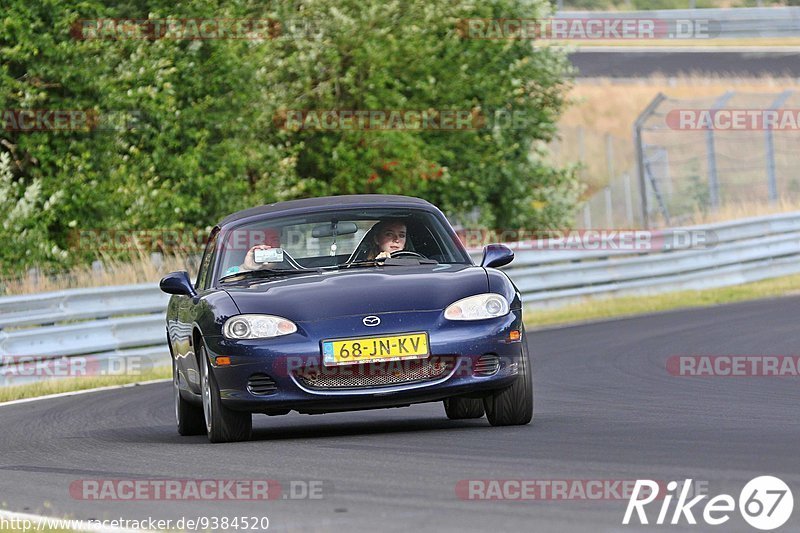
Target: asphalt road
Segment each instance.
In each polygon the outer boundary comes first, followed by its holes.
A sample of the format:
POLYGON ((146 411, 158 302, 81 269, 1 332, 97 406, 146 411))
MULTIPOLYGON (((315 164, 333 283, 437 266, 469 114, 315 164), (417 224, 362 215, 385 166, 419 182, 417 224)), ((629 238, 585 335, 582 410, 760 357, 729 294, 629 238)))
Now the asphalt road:
MULTIPOLYGON (((458 498, 455 488, 459 480, 482 479, 591 480, 626 480, 648 478, 667 481, 691 478, 703 482, 711 494, 728 493, 736 498, 746 482, 759 475, 777 475, 790 485, 800 506, 800 430, 798 378, 752 377, 674 377, 665 370, 668 356, 695 354, 798 354, 800 298, 792 297, 536 332, 528 335, 534 357, 536 416, 532 426, 492 429, 485 420, 447 421, 440 403, 368 412, 255 418, 255 439, 251 442, 211 446, 204 437, 180 438, 174 430, 170 383, 0 407, 0 499, 9 510, 90 518, 173 518, 200 516, 268 516, 275 531, 545 531, 753 531, 736 512, 725 526, 620 526, 627 501, 471 501, 458 498), (275 479, 286 488, 291 480, 322 480, 322 499, 250 501, 85 501, 71 498, 69 485, 79 479, 275 479)), ((796 510, 783 530, 800 530, 800 511, 796 510)))
POLYGON ((721 76, 751 77, 770 76, 779 76, 800 77, 800 53, 796 52, 756 51, 752 52, 691 52, 669 51, 618 51, 612 52, 584 50, 570 55, 571 62, 579 69, 578 77, 644 77, 658 74, 668 76, 696 74, 713 74, 721 76))

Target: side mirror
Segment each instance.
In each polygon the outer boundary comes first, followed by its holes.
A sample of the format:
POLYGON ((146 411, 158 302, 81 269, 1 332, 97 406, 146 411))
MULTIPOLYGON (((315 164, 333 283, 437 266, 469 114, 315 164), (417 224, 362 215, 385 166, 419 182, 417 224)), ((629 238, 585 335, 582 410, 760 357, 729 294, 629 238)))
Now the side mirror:
POLYGON ((514 252, 506 246, 501 244, 490 244, 485 247, 483 257, 481 263, 481 267, 487 267, 497 268, 508 264, 514 260, 514 252))
POLYGON ((180 271, 176 272, 173 272, 165 276, 160 282, 160 290, 168 294, 183 295, 193 297, 197 294, 189 279, 188 272, 184 271, 180 271))

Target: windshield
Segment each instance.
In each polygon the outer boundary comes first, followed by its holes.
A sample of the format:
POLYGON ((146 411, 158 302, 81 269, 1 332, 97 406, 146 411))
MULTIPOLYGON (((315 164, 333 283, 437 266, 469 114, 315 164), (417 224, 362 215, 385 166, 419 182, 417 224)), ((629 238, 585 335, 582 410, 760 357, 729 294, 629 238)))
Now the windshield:
POLYGON ((397 257, 416 259, 423 263, 471 264, 470 260, 457 238, 453 237, 438 217, 425 211, 409 209, 364 209, 333 211, 267 219, 238 226, 221 234, 221 241, 217 264, 217 278, 230 278, 249 271, 295 271, 307 269, 334 268, 397 257))

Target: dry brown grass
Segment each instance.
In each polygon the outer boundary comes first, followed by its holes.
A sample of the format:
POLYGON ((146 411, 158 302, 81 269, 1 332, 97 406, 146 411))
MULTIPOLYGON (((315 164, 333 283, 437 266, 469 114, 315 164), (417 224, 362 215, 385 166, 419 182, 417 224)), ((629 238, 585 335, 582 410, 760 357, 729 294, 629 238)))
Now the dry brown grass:
POLYGON ((778 93, 787 89, 800 89, 800 80, 791 78, 730 78, 709 76, 663 77, 658 76, 637 80, 616 80, 608 78, 578 79, 569 95, 571 104, 560 120, 560 125, 569 128, 583 127, 588 131, 600 133, 608 133, 616 137, 632 140, 632 128, 637 117, 660 91, 673 98, 698 98, 718 96, 729 90, 759 93, 778 93))
POLYGON ((751 217, 755 217, 781 213, 800 212, 800 201, 781 200, 774 204, 758 202, 729 204, 721 206, 716 212, 704 213, 697 211, 689 218, 682 225, 690 225, 703 224, 741 219, 751 217))
POLYGON ((186 255, 174 256, 164 256, 159 263, 153 263, 149 254, 133 252, 129 258, 119 259, 102 258, 103 269, 95 269, 91 265, 74 268, 65 272, 53 273, 43 273, 38 276, 27 276, 16 278, 0 279, 0 294, 11 295, 36 293, 75 288, 158 282, 167 273, 179 270, 189 270, 192 277, 195 273, 193 268, 189 268, 193 263, 192 258, 186 255))
POLYGON ((618 176, 626 172, 635 176, 633 140, 633 126, 637 117, 660 92, 672 98, 695 99, 718 97, 730 89, 745 93, 777 94, 787 89, 800 90, 800 80, 792 78, 769 77, 763 78, 727 78, 719 76, 694 76, 672 77, 655 76, 650 78, 617 80, 609 78, 577 79, 568 96, 570 104, 559 122, 560 139, 551 144, 551 160, 558 165, 581 163, 583 168, 580 174, 586 185, 585 197, 589 197, 607 185, 611 174, 618 176), (607 155, 607 146, 610 141, 613 150, 612 165, 610 170, 607 155))

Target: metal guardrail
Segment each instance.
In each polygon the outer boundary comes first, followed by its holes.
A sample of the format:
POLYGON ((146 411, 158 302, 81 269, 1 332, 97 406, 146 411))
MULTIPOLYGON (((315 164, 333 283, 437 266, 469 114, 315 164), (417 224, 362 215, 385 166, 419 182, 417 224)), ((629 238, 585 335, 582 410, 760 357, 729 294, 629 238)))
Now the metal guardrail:
POLYGON ((80 289, 0 298, 0 328, 5 329, 9 327, 38 325, 106 316, 135 315, 164 311, 169 296, 159 291, 153 291, 151 285, 114 286, 110 291, 107 287, 80 289))
POLYGON ((166 343, 164 313, 169 297, 152 284, 143 284, 81 289, 0 298, 0 385, 21 384, 48 379, 68 366, 73 365, 70 375, 103 375, 131 371, 136 372, 170 363, 166 343), (79 365, 64 362, 65 358, 82 356, 79 365))
POLYGON ((526 250, 517 252, 515 261, 505 270, 519 288, 526 304, 551 307, 577 302, 587 298, 652 294, 683 290, 692 290, 732 285, 800 272, 800 213, 791 213, 676 229, 672 232, 703 232, 716 238, 709 248, 683 249, 667 249, 644 253, 628 250, 592 250, 550 251, 526 250))
MULTIPOLYGON (((541 250, 548 244, 536 240, 534 249, 522 250, 523 242, 517 245, 515 261, 504 269, 521 291, 525 303, 537 307, 562 305, 587 298, 647 294, 733 285, 800 272, 800 212, 671 230, 714 234, 716 244, 706 249, 644 251, 626 250, 541 250)), ((134 356, 144 358, 146 367, 169 362, 165 338, 164 312, 168 298, 154 284, 144 284, 61 291, 53 293, 0 298, 0 364, 10 356, 30 356, 56 359, 81 355, 94 362, 134 356)), ((472 256, 480 260, 480 251, 475 250, 472 256)), ((0 365, 0 376, 6 375, 0 365)))
POLYGON ((623 18, 677 22, 693 23, 697 21, 709 21, 709 30, 714 33, 710 38, 776 38, 800 36, 800 7, 763 7, 761 8, 725 8, 660 10, 609 12, 587 11, 560 11, 556 16, 560 18, 578 19, 583 18, 623 18))

